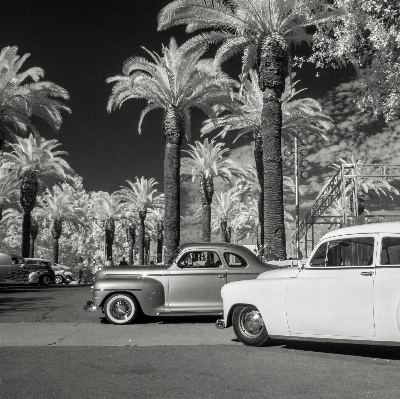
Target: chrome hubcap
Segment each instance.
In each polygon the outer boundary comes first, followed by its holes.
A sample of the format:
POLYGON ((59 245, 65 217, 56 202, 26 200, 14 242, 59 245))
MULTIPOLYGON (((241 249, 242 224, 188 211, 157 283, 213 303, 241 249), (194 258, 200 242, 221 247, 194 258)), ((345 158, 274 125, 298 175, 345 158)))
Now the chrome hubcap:
POLYGON ((110 312, 113 318, 117 319, 118 320, 124 320, 128 318, 132 313, 132 308, 130 303, 126 300, 122 299, 118 299, 111 304, 110 308, 110 312))
POLYGON ((262 330, 264 326, 263 320, 260 314, 257 310, 249 310, 243 312, 240 321, 240 327, 243 334, 247 336, 252 338, 256 337, 261 334, 262 330))

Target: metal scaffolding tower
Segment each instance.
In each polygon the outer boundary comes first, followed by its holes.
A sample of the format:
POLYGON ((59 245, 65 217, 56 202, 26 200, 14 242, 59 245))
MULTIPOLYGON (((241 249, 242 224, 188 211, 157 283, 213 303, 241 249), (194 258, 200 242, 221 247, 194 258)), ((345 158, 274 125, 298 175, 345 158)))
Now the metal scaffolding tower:
MULTIPOLYGON (((292 243, 295 248, 299 248, 303 251, 303 256, 307 257, 315 243, 315 227, 324 224, 343 226, 354 224, 360 224, 358 211, 358 195, 359 187, 369 179, 393 180, 400 177, 400 165, 380 164, 342 164, 337 173, 333 176, 320 194, 292 237, 292 243), (326 214, 326 212, 336 200, 341 206, 341 215, 326 214)), ((371 215, 365 214, 365 223, 400 220, 400 214, 396 215, 371 215)))

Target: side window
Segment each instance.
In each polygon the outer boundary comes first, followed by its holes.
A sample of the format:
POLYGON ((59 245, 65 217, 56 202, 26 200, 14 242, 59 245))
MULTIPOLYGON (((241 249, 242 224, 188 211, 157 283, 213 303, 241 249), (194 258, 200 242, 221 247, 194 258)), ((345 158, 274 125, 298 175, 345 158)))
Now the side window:
POLYGON ((333 240, 325 243, 319 248, 310 262, 310 266, 319 267, 329 267, 352 266, 369 266, 373 264, 374 241, 374 237, 356 237, 352 238, 339 240, 333 240))
POLYGON ((192 251, 194 252, 189 252, 183 255, 183 257, 178 261, 178 266, 182 268, 199 268, 203 267, 206 268, 217 267, 221 267, 221 261, 217 253, 210 251, 192 251))
POLYGON ((248 265, 245 259, 242 257, 236 254, 226 252, 224 255, 225 260, 229 267, 247 267, 248 265))
POLYGON ((327 266, 369 266, 373 264, 374 241, 374 237, 353 237, 355 238, 330 241, 329 243, 327 255, 327 266))
POLYGON ((380 265, 400 265, 400 237, 383 237, 382 242, 382 247, 380 257, 380 265))
POLYGON ((11 257, 11 260, 12 264, 22 264, 24 263, 24 259, 19 257, 11 257))
POLYGON ((326 265, 326 257, 328 244, 324 243, 319 247, 310 261, 310 266, 317 267, 325 267, 326 265))

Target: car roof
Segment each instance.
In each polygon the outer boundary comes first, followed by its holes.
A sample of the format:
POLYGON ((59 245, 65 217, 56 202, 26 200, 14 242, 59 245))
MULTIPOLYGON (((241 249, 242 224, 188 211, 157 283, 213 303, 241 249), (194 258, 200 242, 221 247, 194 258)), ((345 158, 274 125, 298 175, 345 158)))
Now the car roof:
POLYGON ((197 249, 213 249, 217 248, 227 250, 235 250, 241 252, 245 252, 246 254, 250 253, 254 255, 255 255, 253 251, 252 251, 248 248, 241 245, 223 242, 204 242, 198 243, 186 243, 179 246, 179 249, 182 250, 189 248, 197 249))
POLYGON ((360 225, 351 226, 338 229, 329 232, 323 236, 323 239, 328 238, 346 235, 353 234, 360 234, 383 233, 400 233, 400 221, 394 221, 396 222, 371 223, 360 225))
POLYGON ((36 261, 41 261, 50 262, 50 260, 41 258, 25 258, 25 260, 36 261))

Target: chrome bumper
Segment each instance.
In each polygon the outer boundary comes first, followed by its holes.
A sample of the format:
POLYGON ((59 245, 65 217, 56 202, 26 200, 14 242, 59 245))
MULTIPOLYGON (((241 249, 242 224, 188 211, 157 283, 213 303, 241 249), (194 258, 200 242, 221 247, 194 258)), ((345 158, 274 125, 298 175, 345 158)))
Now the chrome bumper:
POLYGON ((93 306, 93 302, 91 299, 89 302, 88 300, 85 306, 84 304, 84 310, 88 312, 95 311, 99 309, 99 307, 98 307, 94 305, 93 306))
POLYGON ((215 327, 219 329, 224 329, 225 327, 224 320, 222 319, 218 319, 215 324, 215 327))

